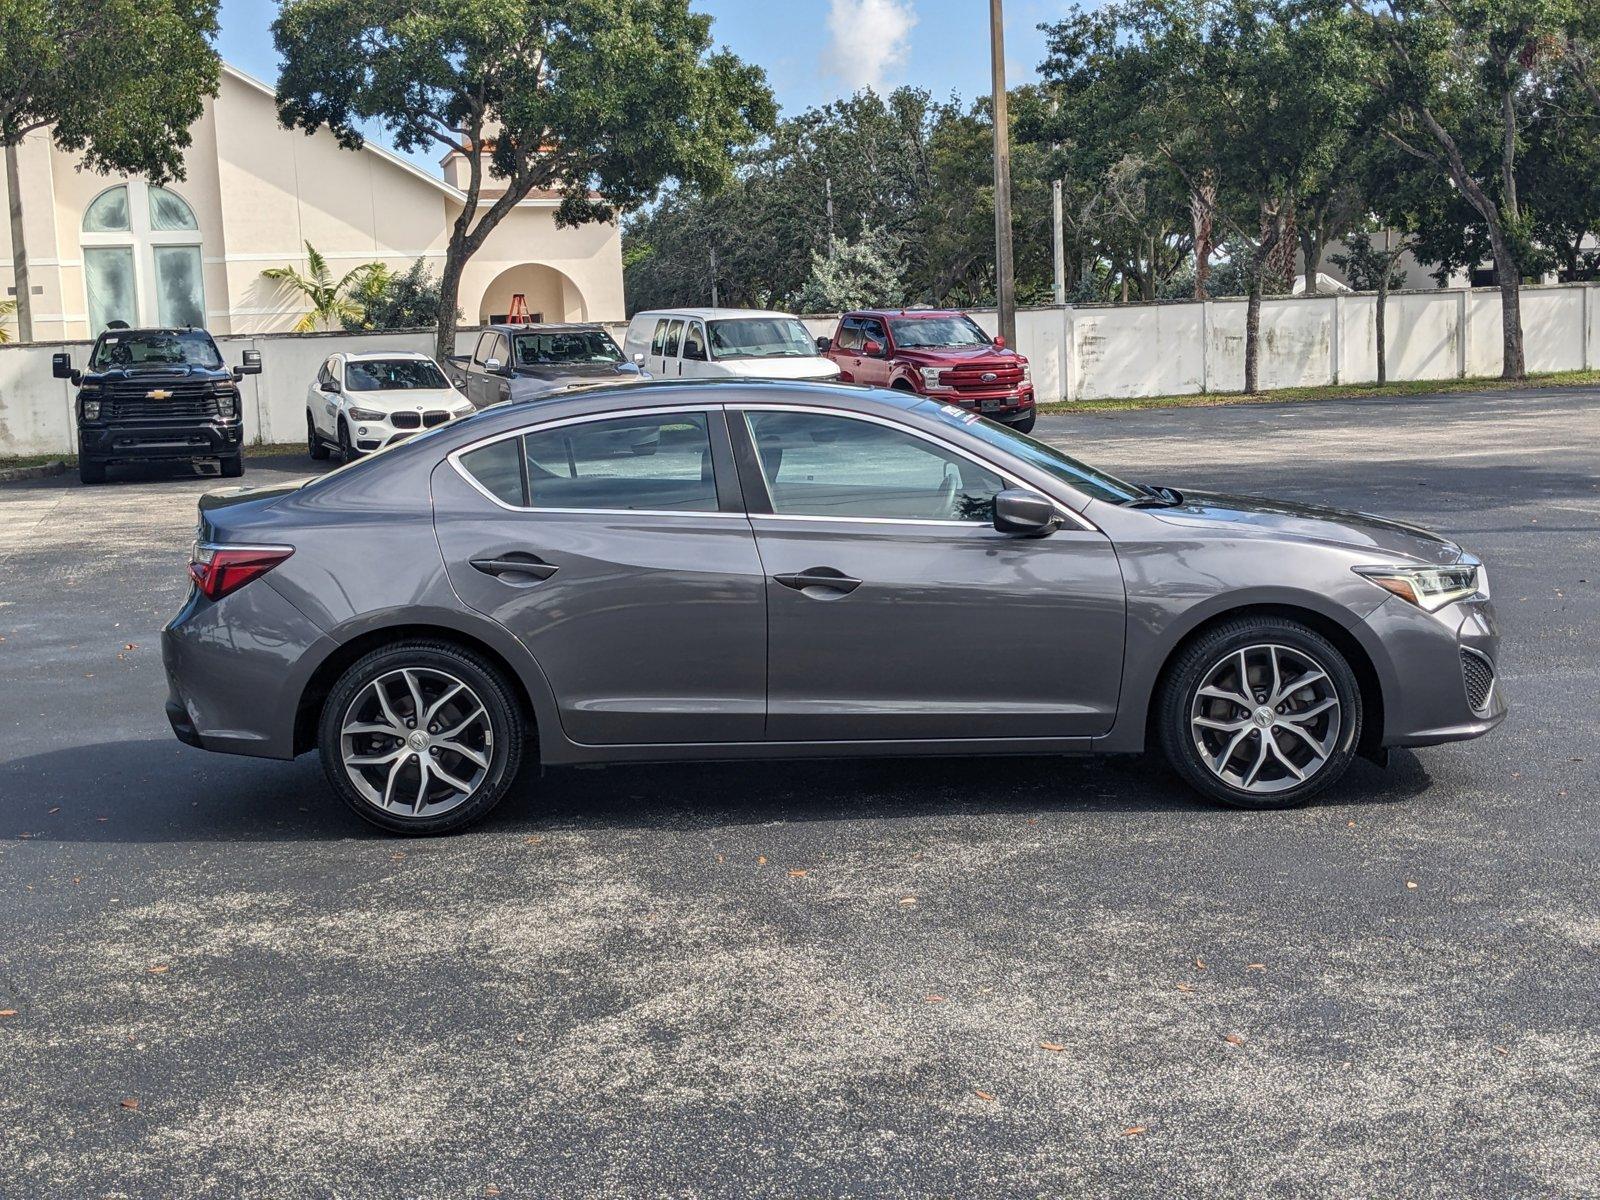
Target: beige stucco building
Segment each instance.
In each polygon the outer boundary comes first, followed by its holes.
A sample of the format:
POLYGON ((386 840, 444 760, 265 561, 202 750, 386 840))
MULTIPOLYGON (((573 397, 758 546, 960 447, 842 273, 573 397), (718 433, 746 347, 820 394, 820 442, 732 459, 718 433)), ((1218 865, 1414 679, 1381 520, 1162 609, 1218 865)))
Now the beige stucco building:
MULTIPOLYGON (((310 136, 279 125, 271 87, 224 66, 218 97, 208 102, 186 155, 186 178, 165 188, 79 170, 75 157, 56 152, 43 132, 30 136, 18 150, 36 341, 90 337, 116 317, 138 326, 203 324, 218 334, 287 331, 306 309, 298 293, 262 277, 263 269, 286 264, 304 270, 304 244, 308 241, 327 258, 336 276, 363 262, 380 261, 402 271, 420 256, 437 275, 443 264, 448 228, 465 204, 464 194, 448 180, 460 177, 460 155, 446 160, 442 179, 374 145, 355 152, 343 149, 325 129, 310 136)), ((622 320, 624 313, 619 228, 613 223, 558 230, 554 197, 530 197, 503 221, 465 268, 458 303, 468 325, 506 315, 514 294, 522 293, 533 320, 622 320)), ((9 225, 0 220, 0 282, 7 296, 16 295, 9 225)))

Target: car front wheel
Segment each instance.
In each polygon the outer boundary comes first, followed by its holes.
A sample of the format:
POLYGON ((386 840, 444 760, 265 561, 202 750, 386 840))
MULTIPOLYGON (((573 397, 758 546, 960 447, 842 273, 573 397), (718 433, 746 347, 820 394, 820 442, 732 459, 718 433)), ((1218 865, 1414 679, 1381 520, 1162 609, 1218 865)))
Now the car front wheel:
POLYGON ((1036 416, 1035 412, 1030 412, 1025 416, 1008 422, 1011 428, 1021 433, 1027 434, 1032 432, 1036 423, 1036 416))
POLYGON ((308 412, 306 417, 308 450, 310 458, 317 461, 326 461, 329 456, 329 450, 316 428, 313 416, 308 412))
POLYGON ((1167 759, 1187 782, 1213 800, 1243 808, 1280 808, 1301 805, 1337 781, 1347 770, 1360 737, 1363 717, 1359 685, 1344 655, 1324 637, 1298 622, 1273 618, 1242 618, 1210 630, 1185 649, 1166 674, 1159 699, 1158 736, 1167 759))
POLYGON ((345 670, 325 700, 319 726, 319 748, 325 772, 336 793, 362 818, 394 833, 423 835, 453 832, 482 817, 505 797, 520 767, 525 737, 524 719, 509 683, 494 665, 465 649, 442 641, 404 641, 367 654, 345 670))

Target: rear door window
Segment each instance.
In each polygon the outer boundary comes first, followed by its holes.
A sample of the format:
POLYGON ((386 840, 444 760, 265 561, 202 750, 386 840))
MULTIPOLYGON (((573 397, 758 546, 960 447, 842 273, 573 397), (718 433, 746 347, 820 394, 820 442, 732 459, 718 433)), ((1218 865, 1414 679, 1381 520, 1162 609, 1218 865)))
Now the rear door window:
POLYGON ((667 358, 678 358, 683 324, 683 320, 673 319, 670 324, 667 334, 663 353, 667 358))
POLYGON ((650 354, 659 356, 663 354, 668 324, 668 321, 663 319, 656 322, 650 348, 650 354))

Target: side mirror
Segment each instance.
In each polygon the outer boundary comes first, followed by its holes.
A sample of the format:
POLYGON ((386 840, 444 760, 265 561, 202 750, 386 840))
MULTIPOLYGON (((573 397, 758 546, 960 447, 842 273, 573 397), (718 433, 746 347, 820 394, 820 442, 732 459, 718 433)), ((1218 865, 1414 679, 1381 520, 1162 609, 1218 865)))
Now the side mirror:
POLYGON ((242 352, 240 374, 245 375, 251 375, 260 374, 262 370, 262 360, 260 350, 247 349, 242 352))
POLYGON ((52 355, 52 377, 58 379, 68 379, 76 383, 80 377, 72 368, 70 354, 63 352, 57 352, 52 355))
POLYGON ((1003 335, 996 335, 992 340, 992 344, 997 348, 1004 349, 1007 344, 1006 340, 1003 335))
POLYGON ((832 341, 831 337, 825 336, 820 336, 815 339, 816 349, 821 353, 825 353, 832 349, 832 341))
POLYGON ((498 374, 502 373, 502 365, 499 359, 494 357, 490 357, 484 361, 483 365, 486 372, 493 374, 498 374))
POLYGON ((1020 488, 1010 488, 1001 491, 995 496, 993 526, 1001 533, 1023 537, 1043 537, 1052 533, 1060 526, 1060 518, 1054 502, 1035 492, 1020 488))
POLYGON ((870 357, 881 357, 884 353, 884 347, 881 342, 874 340, 867 340, 863 347, 863 354, 870 357))
POLYGON ((635 352, 632 356, 632 362, 637 366, 642 367, 646 360, 646 355, 642 352, 635 352))
POLYGON ((337 393, 341 390, 338 381, 331 378, 320 383, 320 388, 323 392, 330 393, 337 393))

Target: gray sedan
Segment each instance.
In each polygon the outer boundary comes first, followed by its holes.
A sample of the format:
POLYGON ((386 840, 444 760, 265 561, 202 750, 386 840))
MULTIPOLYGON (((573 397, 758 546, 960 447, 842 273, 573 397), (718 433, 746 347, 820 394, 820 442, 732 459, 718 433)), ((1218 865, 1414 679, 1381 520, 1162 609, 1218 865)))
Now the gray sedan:
POLYGON ((499 803, 524 765, 679 759, 1136 752, 1158 745, 1179 774, 1210 799, 1251 808, 1300 804, 1337 781, 1354 756, 1479 736, 1507 714, 1496 672, 1499 643, 1484 566, 1445 537, 1379 517, 1123 481, 975 414, 900 393, 815 384, 687 381, 601 388, 483 411, 299 486, 214 492, 201 499, 191 596, 163 633, 171 722, 180 739, 209 750, 284 758, 319 749, 331 788, 362 817, 397 833, 437 833, 462 827, 499 803))

